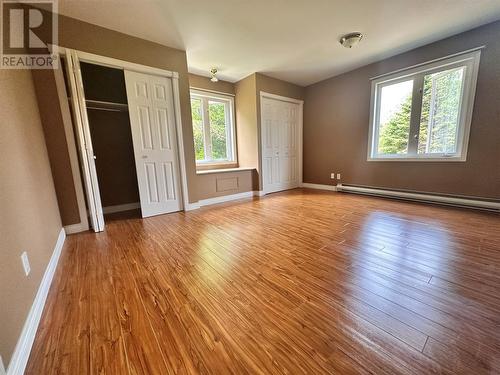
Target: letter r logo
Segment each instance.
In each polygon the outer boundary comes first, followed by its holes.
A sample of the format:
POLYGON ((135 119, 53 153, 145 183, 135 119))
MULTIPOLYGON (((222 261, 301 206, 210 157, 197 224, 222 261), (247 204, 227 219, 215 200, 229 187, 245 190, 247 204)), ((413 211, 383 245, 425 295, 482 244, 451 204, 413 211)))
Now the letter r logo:
MULTIPOLYGON (((0 43, 1 41, 0 56, 19 57, 23 56, 27 59, 30 56, 36 58, 36 61, 43 61, 43 58, 53 57, 50 49, 57 45, 57 0, 0 0, 1 4, 1 15, 2 19, 0 43)), ((6 65, 2 63, 0 67, 6 65)))

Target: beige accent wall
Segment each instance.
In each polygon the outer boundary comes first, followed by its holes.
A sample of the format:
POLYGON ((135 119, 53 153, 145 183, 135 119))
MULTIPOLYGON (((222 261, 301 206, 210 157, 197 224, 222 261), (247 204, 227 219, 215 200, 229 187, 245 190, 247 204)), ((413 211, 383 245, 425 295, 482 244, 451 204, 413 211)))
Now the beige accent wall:
POLYGON ((24 70, 0 70, 0 111, 1 115, 0 138, 0 148, 2 152, 0 163, 0 299, 0 354, 7 367, 46 268, 55 246, 62 225, 45 142, 32 79, 31 72, 24 70), (31 266, 31 274, 25 276, 20 257, 23 251, 27 251, 31 266))
MULTIPOLYGON (((245 171, 214 173, 207 174, 201 173, 197 174, 197 183, 198 199, 206 199, 256 190, 258 186, 258 176, 255 170, 243 170, 245 171)), ((193 88, 212 91, 236 96, 235 84, 221 80, 215 83, 211 82, 209 78, 193 74, 189 74, 189 79, 190 87, 193 88)), ((238 115, 239 105, 245 106, 245 101, 240 102, 235 96, 235 122, 237 145, 237 154, 239 150, 240 136, 238 125, 238 115)), ((238 153, 238 163, 230 165, 202 167, 198 167, 198 171, 213 169, 232 168, 240 166, 244 166, 239 159, 240 155, 238 153)), ((245 143, 245 136, 242 136, 242 142, 245 143)))
POLYGON ((250 167, 258 169, 259 165, 258 146, 258 132, 257 109, 256 84, 256 76, 253 74, 235 83, 236 122, 238 159, 240 167, 250 167))
MULTIPOLYGON (((255 170, 238 172, 240 187, 233 190, 231 194, 253 190, 262 190, 262 183, 259 172, 261 167, 260 154, 261 150, 260 137, 260 91, 301 100, 305 94, 305 88, 257 73, 255 73, 233 84, 222 81, 213 84, 208 78, 190 74, 190 86, 210 90, 227 93, 235 95, 236 128, 238 163, 239 167, 255 168, 255 170), (240 185, 245 181, 246 185, 240 185)), ((200 199, 223 195, 217 188, 217 182, 227 178, 227 174, 223 175, 207 175, 199 176, 199 184, 198 191, 200 199)))
POLYGON ((258 177, 255 170, 242 170, 244 171, 227 172, 212 174, 198 174, 198 180, 199 198, 200 200, 223 196, 228 195, 237 194, 254 190, 258 177))
POLYGON ((261 160, 260 155, 261 151, 260 132, 261 126, 260 93, 261 91, 290 98, 302 100, 305 94, 305 88, 264 75, 260 73, 255 73, 239 81, 235 85, 236 101, 236 118, 238 138, 238 151, 239 165, 243 167, 251 167, 255 168, 258 175, 257 181, 255 183, 254 190, 262 190, 262 179, 260 174, 261 166, 261 160))
POLYGON ((235 84, 227 81, 220 80, 214 83, 210 81, 210 78, 190 73, 189 76, 189 83, 191 88, 195 88, 219 92, 234 95, 235 93, 235 84))
POLYGON ((270 77, 260 73, 256 73, 256 90, 260 99, 260 91, 295 99, 303 100, 305 96, 305 88, 291 83, 274 78, 270 77))
POLYGON ((331 185, 330 172, 342 173, 342 183, 386 188, 499 199, 500 195, 500 48, 500 22, 496 22, 411 51, 355 70, 307 87, 305 101, 304 146, 304 182, 331 185), (487 46, 482 51, 470 136, 467 162, 401 162, 395 161, 367 162, 367 151, 369 124, 371 77, 483 45, 487 46))

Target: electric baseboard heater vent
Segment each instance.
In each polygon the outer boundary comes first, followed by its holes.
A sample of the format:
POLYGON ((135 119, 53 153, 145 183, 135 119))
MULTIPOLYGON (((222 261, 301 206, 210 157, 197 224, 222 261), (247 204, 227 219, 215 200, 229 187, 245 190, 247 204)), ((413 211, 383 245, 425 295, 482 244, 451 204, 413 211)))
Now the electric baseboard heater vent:
POLYGON ((459 197, 437 195, 404 191, 388 190, 376 188, 347 185, 338 184, 336 187, 337 191, 342 192, 353 193, 376 196, 398 199, 433 203, 454 206, 480 209, 500 212, 500 202, 476 199, 472 199, 459 197))

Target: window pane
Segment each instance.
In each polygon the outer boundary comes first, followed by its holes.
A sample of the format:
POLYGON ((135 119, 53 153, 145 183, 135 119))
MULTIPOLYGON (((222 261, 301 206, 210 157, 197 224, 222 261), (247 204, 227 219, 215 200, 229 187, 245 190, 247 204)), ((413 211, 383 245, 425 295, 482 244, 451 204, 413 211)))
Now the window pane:
POLYGON ((408 146, 410 127, 412 97, 413 85, 413 79, 408 81, 400 82, 392 85, 384 86, 381 90, 380 112, 378 133, 379 137, 378 142, 378 154, 395 155, 408 153, 408 146))
POLYGON ((460 67, 439 72, 427 75, 424 78, 422 112, 420 123, 418 151, 419 154, 430 153, 457 153, 457 136, 460 106, 463 80, 465 67, 460 67))
POLYGON ((193 130, 194 143, 196 160, 205 160, 204 141, 203 121, 202 112, 202 105, 201 99, 193 98, 191 101, 192 118, 193 130))
POLYGON ((217 160, 228 159, 227 150, 227 141, 225 104, 223 103, 213 101, 209 101, 210 134, 212 149, 212 159, 217 160))

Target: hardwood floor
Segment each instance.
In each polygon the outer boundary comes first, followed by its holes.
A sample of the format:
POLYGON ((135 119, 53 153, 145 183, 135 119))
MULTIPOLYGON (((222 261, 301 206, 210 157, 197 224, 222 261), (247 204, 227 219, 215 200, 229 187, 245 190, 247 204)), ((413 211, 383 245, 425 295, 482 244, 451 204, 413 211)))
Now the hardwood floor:
POLYGON ((134 218, 108 221, 105 233, 69 235, 50 293, 27 368, 26 374, 300 374, 421 374, 434 373, 457 374, 500 374, 500 217, 495 214, 352 195, 299 189, 262 198, 208 207, 197 211, 160 216, 143 220, 134 218))

